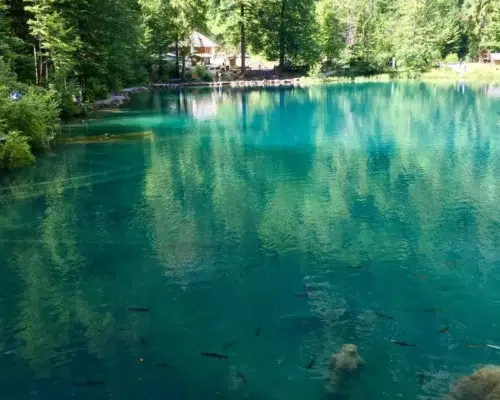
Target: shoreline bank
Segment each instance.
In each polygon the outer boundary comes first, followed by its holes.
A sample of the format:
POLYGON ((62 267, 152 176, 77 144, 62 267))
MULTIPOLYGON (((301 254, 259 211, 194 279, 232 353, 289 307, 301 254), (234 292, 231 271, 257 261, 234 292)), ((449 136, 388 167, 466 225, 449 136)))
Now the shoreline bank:
POLYGON ((302 77, 287 79, 271 79, 223 81, 219 82, 192 82, 170 83, 157 83, 146 86, 139 86, 126 88, 110 96, 104 100, 98 100, 91 105, 94 111, 117 108, 127 103, 131 100, 131 96, 140 93, 157 91, 162 90, 176 90, 188 88, 194 88, 213 87, 211 88, 229 87, 234 89, 243 88, 268 88, 305 87, 318 85, 378 82, 393 82, 436 83, 449 84, 454 83, 477 84, 500 84, 500 76, 496 79, 477 79, 476 77, 463 75, 437 74, 431 72, 425 73, 419 78, 409 78, 384 74, 370 76, 348 77, 336 77, 318 78, 302 77))

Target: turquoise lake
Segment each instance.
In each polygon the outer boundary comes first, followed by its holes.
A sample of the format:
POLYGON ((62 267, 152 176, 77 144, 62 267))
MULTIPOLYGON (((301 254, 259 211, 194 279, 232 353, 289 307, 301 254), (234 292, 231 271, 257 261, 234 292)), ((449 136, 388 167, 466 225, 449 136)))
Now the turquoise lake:
POLYGON ((213 89, 139 94, 124 108, 65 128, 65 142, 38 160, 35 167, 1 176, 0 196, 0 398, 4 399, 355 399, 441 399, 453 380, 484 364, 500 364, 500 352, 484 344, 500 345, 500 102, 483 88, 413 83, 372 83, 247 91, 213 89), (351 382, 350 397, 333 397, 325 392, 325 376, 330 358, 344 343, 355 343, 366 363, 358 380, 351 382), (229 359, 203 358, 202 352, 225 353, 229 359), (411 343, 417 347, 400 347, 390 340, 411 343), (317 356, 312 368, 304 368, 317 356))

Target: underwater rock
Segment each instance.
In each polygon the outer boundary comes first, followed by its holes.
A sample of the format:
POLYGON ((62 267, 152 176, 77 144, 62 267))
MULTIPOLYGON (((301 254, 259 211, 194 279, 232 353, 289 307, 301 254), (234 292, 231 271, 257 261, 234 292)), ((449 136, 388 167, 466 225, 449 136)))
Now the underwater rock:
POLYGON ((500 400, 500 367, 493 365, 488 365, 476 371, 471 375, 460 378, 451 385, 448 395, 448 400, 500 400))
POLYGON ((341 348, 340 352, 332 355, 326 377, 325 388, 328 393, 333 393, 341 395, 348 395, 350 389, 350 385, 354 378, 358 378, 362 366, 366 363, 360 356, 357 349, 357 346, 353 344, 344 344, 341 348))

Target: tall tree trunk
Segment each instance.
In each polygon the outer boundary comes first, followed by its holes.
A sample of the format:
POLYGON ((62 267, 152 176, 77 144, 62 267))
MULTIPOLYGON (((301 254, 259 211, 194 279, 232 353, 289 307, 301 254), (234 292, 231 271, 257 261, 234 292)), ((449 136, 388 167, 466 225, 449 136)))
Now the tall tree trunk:
POLYGON ((177 34, 175 44, 175 57, 176 73, 176 77, 179 78, 180 78, 179 71, 179 38, 177 34))
POLYGON ((39 81, 38 66, 38 60, 37 55, 36 44, 34 44, 33 47, 34 58, 35 70, 35 81, 37 86, 39 85, 39 81))
POLYGON ((246 49, 246 43, 245 20, 245 8, 243 0, 240 0, 240 15, 241 21, 240 19, 241 51, 241 70, 243 77, 245 76, 246 66, 246 61, 245 57, 246 49))
POLYGON ((279 68, 280 72, 284 72, 285 54, 285 24, 286 4, 286 0, 281 0, 280 24, 279 35, 279 68))
POLYGON ((182 57, 182 72, 181 77, 183 81, 185 78, 185 55, 183 52, 182 57))
POLYGON ((43 55, 39 54, 38 60, 39 64, 38 69, 39 67, 39 71, 38 73, 39 75, 40 85, 43 86, 43 78, 44 72, 43 67, 44 63, 43 59, 43 55))
POLYGON ((164 73, 164 69, 163 52, 161 48, 159 48, 158 51, 159 60, 158 63, 158 75, 157 79, 159 82, 163 82, 162 81, 164 73))

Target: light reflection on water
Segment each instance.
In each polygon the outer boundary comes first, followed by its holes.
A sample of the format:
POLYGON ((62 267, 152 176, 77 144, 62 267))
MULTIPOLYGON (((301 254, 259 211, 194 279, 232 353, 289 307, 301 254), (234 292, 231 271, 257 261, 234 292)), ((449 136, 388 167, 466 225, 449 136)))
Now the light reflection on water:
POLYGON ((106 114, 79 127, 67 127, 69 136, 106 135, 115 139, 60 145, 34 168, 6 176, 0 191, 0 253, 5 261, 0 280, 0 353, 0 389, 7 398, 175 398, 282 399, 325 398, 323 377, 328 359, 344 343, 355 343, 367 364, 352 399, 440 398, 451 380, 482 364, 499 362, 497 350, 465 344, 500 343, 495 324, 498 305, 498 246, 500 238, 498 99, 471 87, 392 83, 330 86, 288 90, 168 92, 138 95, 126 110, 106 114), (219 352, 230 342, 227 361, 200 357, 201 352, 219 352), (147 132, 147 138, 121 141, 121 134, 147 132), (416 348, 395 347, 391 340, 417 344, 416 348), (319 359, 312 370, 303 368, 316 355, 319 359), (129 313, 128 308, 149 308, 149 312, 129 313), (419 383, 417 373, 425 371, 430 377, 419 383), (237 374, 242 372, 248 381, 247 388, 237 374))

